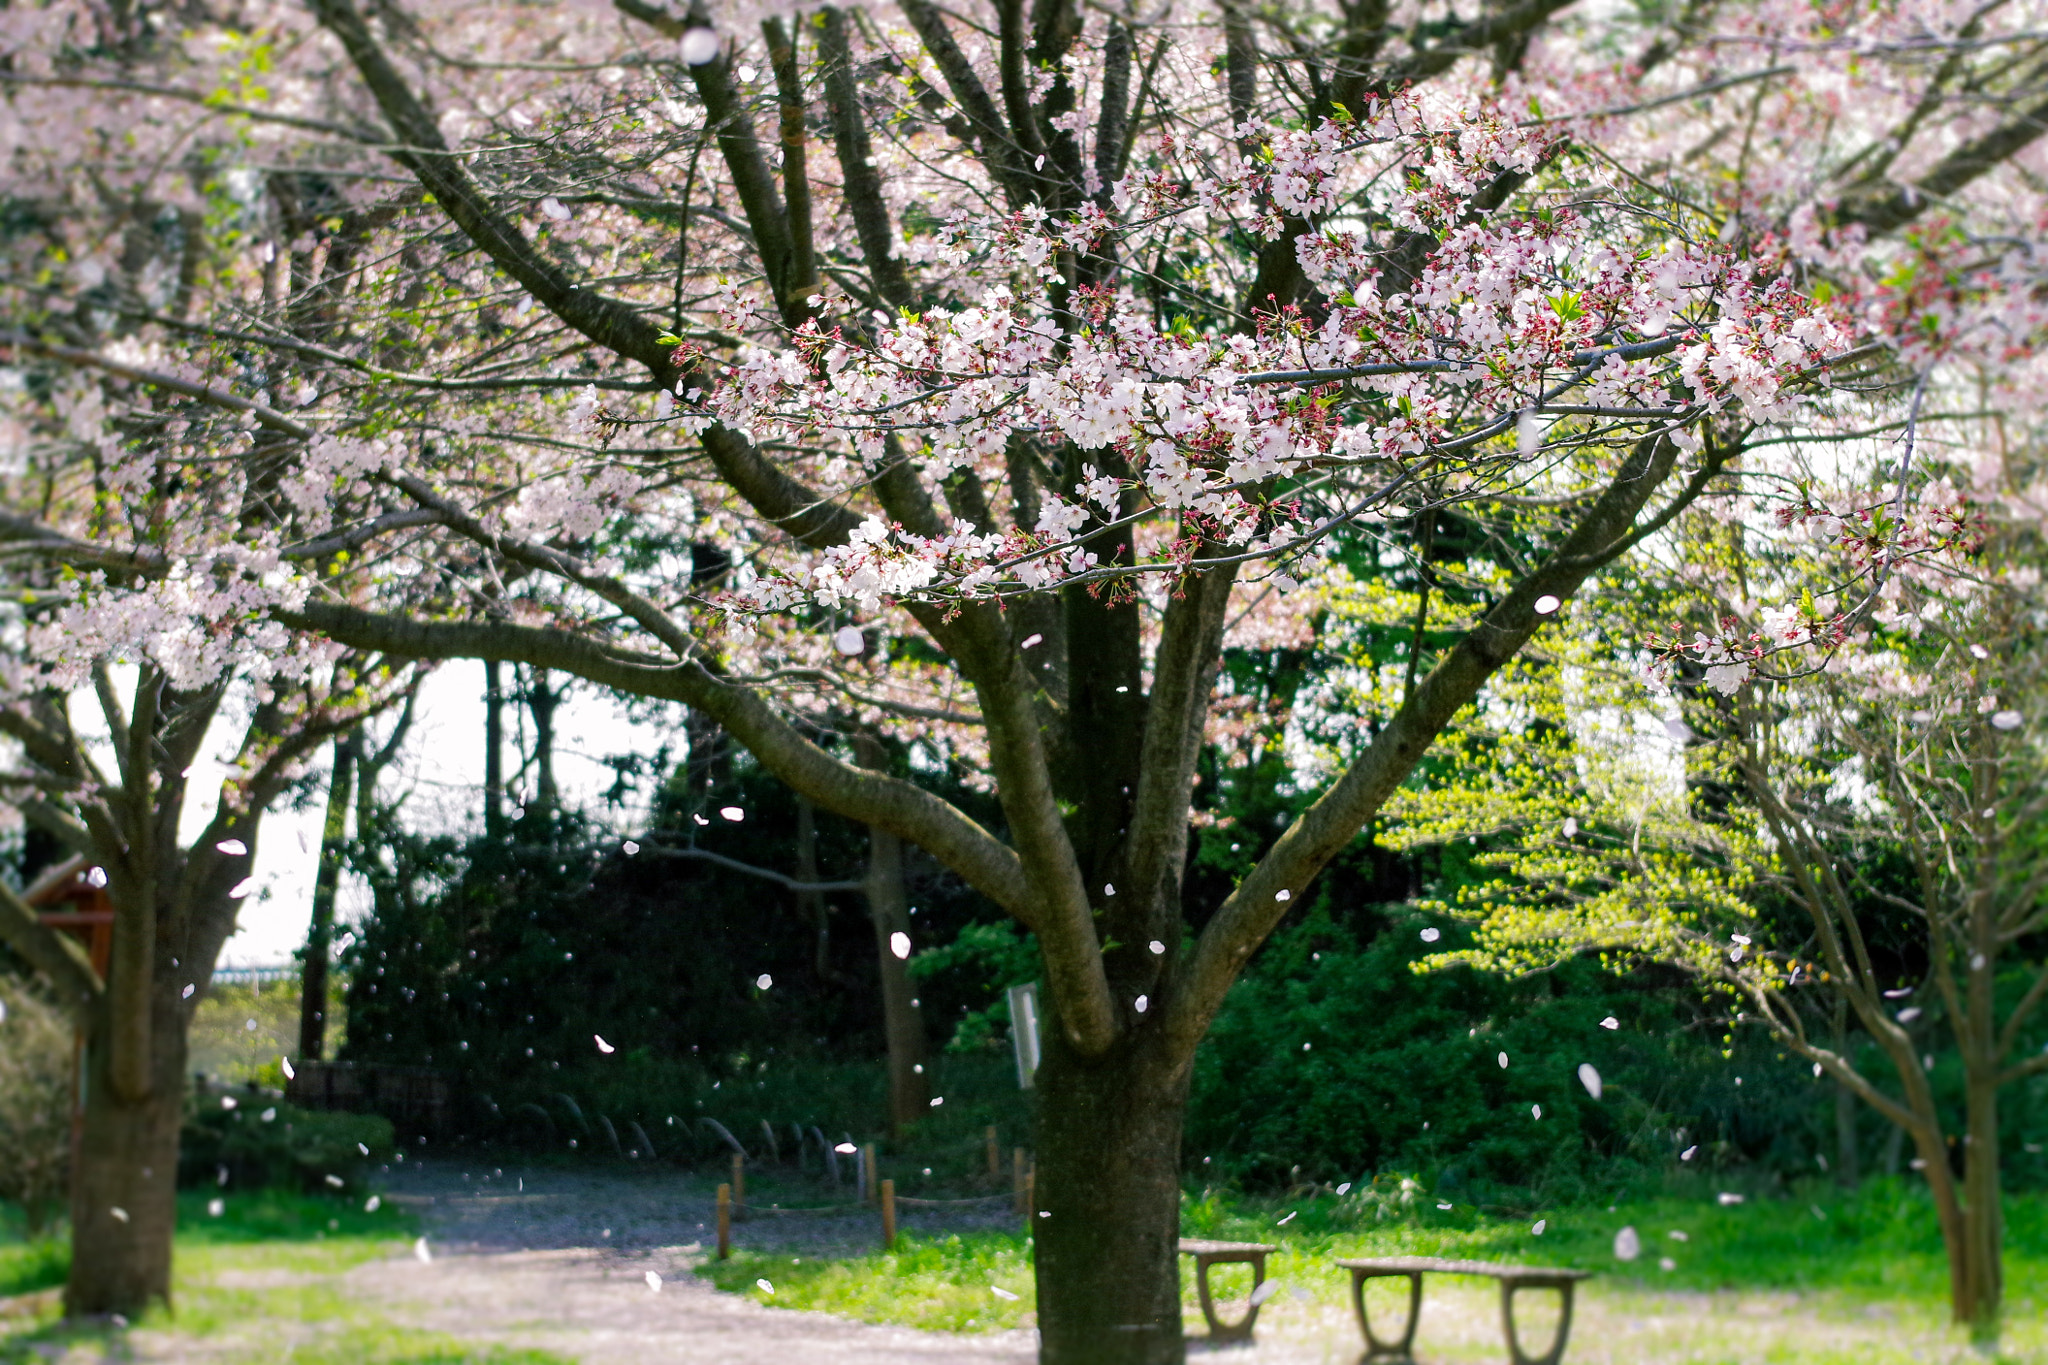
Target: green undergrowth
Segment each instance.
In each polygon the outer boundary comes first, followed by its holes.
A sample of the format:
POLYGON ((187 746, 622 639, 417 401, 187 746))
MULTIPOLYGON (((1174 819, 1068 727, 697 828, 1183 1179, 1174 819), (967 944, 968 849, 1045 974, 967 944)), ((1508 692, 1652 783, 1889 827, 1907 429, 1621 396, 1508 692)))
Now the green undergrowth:
MULTIPOLYGON (((1882 1180, 1849 1194, 1819 1185, 1725 1204, 1716 1189, 1607 1206, 1565 1206, 1508 1217, 1424 1196, 1418 1186, 1383 1181, 1378 1190, 1259 1201, 1206 1190, 1184 1197, 1181 1235, 1274 1244, 1267 1272, 1296 1298, 1335 1304, 1347 1293, 1337 1258, 1411 1255, 1567 1266, 1599 1272, 1601 1292, 1793 1291, 1821 1296, 1847 1311, 1872 1304, 1921 1309, 1937 1319, 1946 1297, 1946 1268, 1927 1195, 1900 1180, 1882 1180), (1632 1227, 1641 1251, 1630 1261, 1617 1256, 1617 1236, 1632 1227)), ((837 1259, 741 1252, 700 1270, 716 1285, 773 1306, 833 1312, 871 1322, 976 1333, 1023 1325, 1034 1306, 1029 1237, 1017 1230, 902 1240, 898 1250, 837 1259)), ((2039 1316, 2036 1286, 2048 1275, 2048 1198, 2025 1194, 2007 1199, 2006 1279, 2010 1323, 2039 1316)), ((1222 1266, 1215 1271, 1218 1292, 1243 1294, 1249 1272, 1222 1266)), ((1196 1303, 1192 1274, 1183 1273, 1184 1301, 1196 1303)))
POLYGON ((1035 1304, 1029 1241, 1019 1234, 979 1232, 938 1237, 899 1236, 897 1250, 844 1259, 737 1252, 728 1261, 707 1261, 700 1271, 720 1289, 742 1293, 768 1306, 835 1313, 863 1321, 958 1332, 981 1332, 1023 1326, 1035 1304))

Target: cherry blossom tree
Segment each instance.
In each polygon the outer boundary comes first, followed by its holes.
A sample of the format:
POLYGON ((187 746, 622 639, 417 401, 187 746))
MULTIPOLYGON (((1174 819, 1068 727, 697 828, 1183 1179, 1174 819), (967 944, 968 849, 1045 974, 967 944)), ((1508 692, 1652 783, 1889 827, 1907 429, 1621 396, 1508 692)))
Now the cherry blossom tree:
MULTIPOLYGON (((390 656, 510 661, 689 706, 812 802, 926 849, 1035 932, 1044 956, 1048 1033, 1040 1086, 1037 1270, 1046 1360, 1174 1361, 1183 1355, 1174 1250, 1180 1118, 1193 1051, 1238 972, 1320 868, 1372 819, 1449 722, 1591 577, 1653 539, 1769 442, 1903 414, 1918 372, 2001 332, 2015 405, 2033 353, 2028 298, 2042 83, 2026 58, 2031 8, 1826 10, 1697 2, 1667 14, 1579 16, 1565 3, 1122 8, 1071 3, 675 13, 646 1, 427 10, 323 0, 180 31, 66 2, 7 14, 17 197, 66 206, 14 245, 17 364, 109 376, 216 416, 107 460, 136 480, 241 479, 238 512, 187 524, 170 555, 201 581, 235 563, 277 567, 232 638, 282 625, 390 656), (1182 903, 1196 756, 1241 722, 1218 667, 1228 648, 1302 623, 1338 540, 1399 561, 1452 516, 1487 544, 1472 611, 1359 720, 1310 803, 1220 905, 1182 903), (907 779, 864 767, 838 714, 981 775, 1004 814, 991 830, 907 779), (81 142, 103 147, 112 192, 86 203, 70 168, 81 142)), ((75 409, 82 431, 138 420, 121 410, 75 409)))
POLYGON ((1707 522, 1579 614, 1574 643, 1518 666, 1457 728, 1446 780, 1394 802, 1387 838, 1399 845, 1484 838, 1492 876, 1438 909, 1475 925, 1474 944, 1434 959, 1508 972, 1539 970, 1576 954, 1599 954, 1618 970, 1649 959, 1681 968, 1892 1123, 1912 1140, 1948 1253, 1953 1320, 1995 1342, 2003 1304, 2000 1092, 2048 1069, 2048 1055, 2035 1050, 2048 971, 2035 946, 2044 921, 2043 652, 2039 591, 2045 502, 2033 444, 1969 422, 1930 435, 1936 419, 1971 416, 1966 402, 1922 414, 1904 447, 1883 443, 1876 486, 1843 483, 1841 451, 1755 461, 1747 494, 1709 499, 1686 517, 1707 522), (1700 618, 1647 679, 1615 671, 1598 637, 1627 620, 1646 639, 1660 607, 1700 618), (1847 1011, 1890 1066, 1889 1085, 1868 1078, 1824 1019, 1847 1011), (1936 1058, 1953 1059, 1961 1083, 1946 1097, 1936 1058), (1921 473, 1908 468, 1918 434, 1921 473))

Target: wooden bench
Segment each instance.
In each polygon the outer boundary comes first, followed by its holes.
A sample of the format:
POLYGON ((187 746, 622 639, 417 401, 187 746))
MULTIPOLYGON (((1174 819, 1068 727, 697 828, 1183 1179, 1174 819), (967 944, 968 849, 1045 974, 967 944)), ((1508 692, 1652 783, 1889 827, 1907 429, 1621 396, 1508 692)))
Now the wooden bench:
POLYGON ((1210 1330, 1210 1340, 1220 1342, 1242 1341, 1250 1339, 1263 1298, 1256 1292, 1265 1279, 1265 1258, 1277 1249, 1274 1245, 1181 1239, 1178 1244, 1179 1253, 1195 1259, 1199 1301, 1210 1330), (1242 1263, 1252 1265, 1253 1285, 1246 1314, 1240 1322, 1231 1325, 1220 1321, 1215 1310, 1209 1283, 1209 1268, 1218 1263, 1242 1263))
POLYGON ((1367 1343, 1366 1360, 1384 1356, 1408 1360, 1419 1320, 1423 1274, 1430 1273, 1490 1277, 1501 1284, 1503 1326, 1512 1365, 1558 1365, 1565 1349, 1571 1324, 1575 1283, 1594 1273, 1580 1270, 1514 1266, 1494 1263, 1423 1258, 1343 1259, 1336 1263, 1351 1272, 1354 1309, 1367 1343), (1545 1354, 1535 1357, 1527 1356, 1519 1341, 1514 1318, 1514 1295, 1522 1289, 1557 1289, 1561 1297, 1561 1313, 1552 1345, 1545 1354), (1382 1342, 1374 1332, 1364 1301, 1364 1285, 1371 1278, 1405 1276, 1410 1280, 1409 1304, 1404 1331, 1398 1343, 1382 1342))

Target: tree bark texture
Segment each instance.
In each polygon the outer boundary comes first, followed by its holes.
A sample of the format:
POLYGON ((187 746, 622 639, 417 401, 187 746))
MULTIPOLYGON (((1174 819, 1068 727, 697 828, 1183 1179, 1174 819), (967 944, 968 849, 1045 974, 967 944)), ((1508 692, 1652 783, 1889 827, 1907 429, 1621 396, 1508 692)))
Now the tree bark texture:
POLYGON ((1035 1081, 1037 1095, 1035 1209, 1030 1211, 1043 1365, 1177 1365, 1184 1359, 1178 1257, 1180 1148, 1191 1061, 1154 1029, 1127 1030, 1109 1055, 1085 1058, 1050 1017, 1043 1031, 1043 1057, 1035 1081))
POLYGON ((187 1013, 175 989, 160 985, 152 992, 148 1091, 139 1098, 128 1098, 114 1085, 108 1046, 103 1041, 87 1047, 84 1114, 71 1190, 72 1260, 64 1297, 65 1312, 72 1317, 121 1313, 133 1317, 150 1304, 170 1301, 176 1177, 183 1108, 187 1013))

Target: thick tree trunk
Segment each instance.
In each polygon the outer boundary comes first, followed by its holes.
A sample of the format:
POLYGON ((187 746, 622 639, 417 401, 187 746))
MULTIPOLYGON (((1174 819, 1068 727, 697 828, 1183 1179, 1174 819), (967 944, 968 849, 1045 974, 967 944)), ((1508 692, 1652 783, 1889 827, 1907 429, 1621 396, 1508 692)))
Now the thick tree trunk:
POLYGON ((1966 1324, 1977 1343, 1995 1343, 1999 1335, 2002 1304, 2002 1221, 1997 1088, 1993 1076, 1971 1076, 1967 1082, 1968 1138, 1964 1155, 1963 1282, 1956 1295, 1958 1324, 1966 1324))
POLYGON ((1177 1365, 1184 1360, 1177 1247, 1181 1135, 1191 1059, 1169 1055, 1152 1029, 1133 1028, 1106 1057, 1082 1058, 1069 1045, 1055 1017, 1045 1021, 1037 1088, 1036 1210, 1032 1212, 1042 1365, 1177 1365))
POLYGON ((153 1302, 169 1302, 177 1168, 186 1056, 186 1012, 174 989, 159 985, 153 990, 149 1092, 137 1101, 124 1100, 112 1082, 108 1047, 102 1042, 87 1048, 85 1107, 71 1194, 72 1258, 64 1300, 68 1316, 122 1314, 134 1319, 153 1302))
POLYGON ((303 965, 299 1052, 302 1061, 318 1061, 324 1058, 325 1021, 329 994, 329 960, 332 945, 335 904, 345 847, 348 812, 352 800, 359 740, 355 731, 335 740, 333 765, 315 881, 310 923, 303 965))

